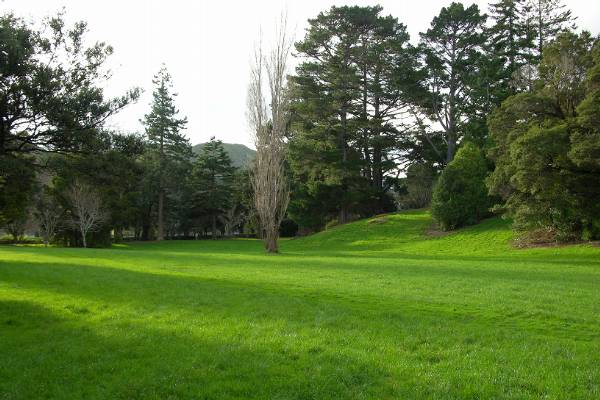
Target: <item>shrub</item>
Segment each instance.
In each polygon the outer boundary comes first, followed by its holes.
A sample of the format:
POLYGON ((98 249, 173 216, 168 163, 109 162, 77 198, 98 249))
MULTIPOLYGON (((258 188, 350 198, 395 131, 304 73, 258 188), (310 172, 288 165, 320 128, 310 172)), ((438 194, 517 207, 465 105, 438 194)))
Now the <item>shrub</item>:
POLYGON ((489 213, 490 200, 485 184, 485 179, 487 172, 486 162, 481 152, 474 144, 467 143, 460 148, 455 157, 442 172, 434 189, 432 203, 432 215, 443 230, 450 230, 477 223, 489 213))

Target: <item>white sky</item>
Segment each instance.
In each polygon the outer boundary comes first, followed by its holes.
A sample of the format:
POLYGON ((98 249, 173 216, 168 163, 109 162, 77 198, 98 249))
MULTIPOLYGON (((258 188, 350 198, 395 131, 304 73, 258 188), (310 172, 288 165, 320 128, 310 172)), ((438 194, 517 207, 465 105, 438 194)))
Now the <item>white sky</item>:
MULTIPOLYGON (((296 40, 301 39, 307 26, 306 21, 332 5, 383 5, 385 15, 392 14, 406 25, 413 41, 418 40, 418 33, 427 29, 432 18, 439 13, 441 7, 450 4, 451 0, 382 0, 378 1, 284 0, 211 1, 171 0, 167 1, 145 0, 2 0, 0 4, 0 11, 12 11, 16 14, 36 21, 65 7, 68 22, 87 20, 89 29, 88 38, 94 41, 104 41, 113 46, 115 51, 108 64, 114 74, 106 93, 117 96, 132 86, 140 86, 145 92, 137 104, 131 105, 110 121, 111 125, 124 131, 139 132, 144 131, 139 121, 148 110, 152 89, 152 77, 164 62, 173 77, 178 106, 182 114, 189 118, 187 134, 193 144, 203 142, 214 136, 226 142, 252 144, 245 116, 246 95, 250 56, 261 27, 266 43, 281 12, 287 10, 289 27, 296 28, 296 40)), ((578 18, 578 26, 595 34, 600 33, 600 1, 582 0, 563 0, 578 18)), ((487 1, 476 0, 481 9, 487 12, 487 1)), ((468 5, 474 1, 462 1, 468 5)))

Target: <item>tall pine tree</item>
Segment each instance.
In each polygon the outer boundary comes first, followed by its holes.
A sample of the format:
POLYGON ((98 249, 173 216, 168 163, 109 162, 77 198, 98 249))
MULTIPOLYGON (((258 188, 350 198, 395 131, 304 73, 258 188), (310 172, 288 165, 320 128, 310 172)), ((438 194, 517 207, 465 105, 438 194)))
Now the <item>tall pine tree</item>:
POLYGON ((554 40, 559 33, 563 31, 576 28, 575 22, 576 18, 568 8, 559 0, 528 0, 525 10, 524 19, 529 22, 535 36, 537 55, 541 59, 545 45, 554 40))
POLYGON ((193 199, 195 214, 208 217, 210 221, 212 238, 216 240, 217 224, 218 217, 224 214, 229 208, 232 201, 233 187, 233 182, 235 170, 231 163, 230 157, 224 148, 222 142, 212 137, 208 143, 204 144, 200 152, 197 157, 193 170, 192 187, 193 185, 193 199))
POLYGON ((410 45, 405 26, 392 16, 383 16, 381 7, 347 7, 334 7, 309 21, 310 26, 306 36, 296 47, 302 61, 293 80, 295 121, 290 147, 290 160, 295 182, 290 211, 300 220, 314 227, 337 214, 338 223, 346 222, 350 214, 369 214, 389 210, 389 197, 387 193, 392 180, 388 176, 397 174, 399 152, 409 128, 400 122, 402 114, 407 112, 412 98, 419 96, 419 72, 415 49, 410 45))
POLYGON ((515 75, 522 66, 531 62, 531 52, 534 47, 533 38, 525 17, 527 6, 526 0, 499 0, 489 5, 489 14, 494 24, 488 29, 489 51, 489 59, 494 60, 498 63, 499 70, 496 76, 499 90, 497 94, 498 103, 517 91, 512 83, 515 75))
POLYGON ((431 26, 425 33, 421 33, 421 45, 423 52, 424 63, 428 72, 427 82, 431 92, 431 109, 435 121, 441 125, 446 146, 446 164, 453 159, 459 139, 465 134, 465 126, 469 121, 469 117, 477 113, 477 89, 481 86, 477 81, 480 72, 478 68, 481 64, 482 47, 486 41, 483 32, 486 16, 481 14, 478 7, 474 4, 466 9, 463 4, 454 2, 450 6, 442 8, 440 14, 433 19, 431 26))
POLYGON ((167 179, 177 168, 178 164, 188 161, 191 156, 191 147, 189 141, 180 131, 187 125, 187 119, 178 117, 178 112, 174 100, 176 94, 172 92, 172 81, 167 69, 163 66, 153 80, 155 87, 153 94, 153 100, 150 113, 145 115, 144 124, 146 128, 146 132, 152 151, 156 153, 158 158, 158 180, 157 184, 158 198, 158 225, 157 240, 163 240, 165 235, 165 197, 169 180, 167 179))

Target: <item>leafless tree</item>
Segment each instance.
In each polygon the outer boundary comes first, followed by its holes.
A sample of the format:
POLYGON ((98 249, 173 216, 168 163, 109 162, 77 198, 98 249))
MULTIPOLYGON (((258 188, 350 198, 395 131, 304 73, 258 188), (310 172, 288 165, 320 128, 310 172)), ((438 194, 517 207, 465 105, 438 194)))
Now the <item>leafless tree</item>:
POLYGON ((82 237, 83 247, 87 247, 86 237, 89 232, 96 231, 106 219, 106 215, 101 206, 101 201, 97 192, 88 185, 76 181, 71 187, 67 194, 72 207, 72 223, 80 232, 82 237))
POLYGON ((37 209, 34 214, 39 226, 45 246, 47 246, 53 238, 57 229, 60 225, 62 213, 58 204, 57 203, 46 198, 43 198, 38 202, 37 209))
POLYGON ((5 224, 5 228, 8 233, 12 236, 14 243, 18 243, 24 239, 27 226, 28 222, 28 217, 26 214, 21 217, 14 219, 5 224))
POLYGON ((279 226, 286 212, 289 201, 289 188, 285 173, 284 165, 287 148, 285 138, 290 113, 287 86, 287 64, 293 40, 287 34, 286 18, 282 17, 281 21, 276 30, 276 43, 267 55, 263 54, 262 43, 257 44, 252 64, 248 96, 248 120, 253 133, 256 150, 255 164, 251 181, 254 189, 254 203, 259 219, 266 250, 270 253, 278 253, 279 226))

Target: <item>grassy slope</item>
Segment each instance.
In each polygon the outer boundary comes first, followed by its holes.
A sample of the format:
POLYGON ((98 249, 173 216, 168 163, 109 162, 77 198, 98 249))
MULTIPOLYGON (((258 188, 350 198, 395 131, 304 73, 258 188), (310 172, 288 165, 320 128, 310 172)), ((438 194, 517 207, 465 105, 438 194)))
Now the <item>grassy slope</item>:
POLYGON ((584 245, 562 248, 519 250, 509 248, 510 232, 506 223, 496 219, 442 238, 423 238, 422 233, 431 221, 424 211, 389 216, 384 224, 361 221, 306 238, 284 241, 281 256, 264 256, 259 243, 251 240, 148 243, 99 250, 17 247, 0 247, 0 398, 271 398, 275 399, 408 398, 600 398, 600 249, 584 245))

